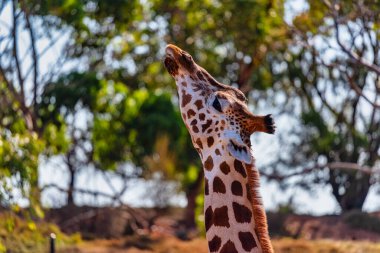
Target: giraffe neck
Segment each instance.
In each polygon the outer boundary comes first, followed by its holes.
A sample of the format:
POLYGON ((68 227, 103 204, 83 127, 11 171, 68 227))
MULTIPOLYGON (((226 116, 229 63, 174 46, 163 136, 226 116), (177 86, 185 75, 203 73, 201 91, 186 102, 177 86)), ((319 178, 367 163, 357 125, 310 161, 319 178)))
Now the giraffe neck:
POLYGON ((205 213, 206 235, 209 245, 210 252, 272 252, 270 246, 268 247, 265 236, 267 233, 265 212, 263 211, 256 188, 258 185, 258 173, 252 164, 245 164, 237 160, 229 155, 228 151, 224 149, 222 144, 217 144, 210 149, 204 148, 201 154, 205 175, 205 202, 204 207, 205 213), (264 234, 262 226, 265 225, 264 234))
POLYGON ((259 185, 259 173, 253 164, 244 164, 230 155, 220 133, 225 127, 225 119, 204 119, 210 112, 199 97, 207 97, 214 89, 201 81, 186 75, 180 75, 175 78, 178 90, 181 114, 186 126, 192 133, 191 137, 194 146, 200 154, 205 172, 205 215, 206 235, 209 245, 209 252, 232 253, 249 252, 272 253, 273 251, 269 238, 265 214, 258 191, 259 185), (216 133, 219 128, 220 132, 205 140, 203 134, 216 133))

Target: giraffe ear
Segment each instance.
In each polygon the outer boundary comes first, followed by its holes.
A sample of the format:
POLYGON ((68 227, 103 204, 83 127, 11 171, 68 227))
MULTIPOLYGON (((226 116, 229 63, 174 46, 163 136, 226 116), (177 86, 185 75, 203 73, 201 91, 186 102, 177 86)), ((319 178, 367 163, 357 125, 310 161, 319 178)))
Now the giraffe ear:
POLYGON ((242 162, 249 164, 253 162, 252 156, 250 150, 250 148, 244 143, 239 135, 235 133, 231 132, 224 133, 228 140, 227 146, 227 149, 231 155, 242 162))

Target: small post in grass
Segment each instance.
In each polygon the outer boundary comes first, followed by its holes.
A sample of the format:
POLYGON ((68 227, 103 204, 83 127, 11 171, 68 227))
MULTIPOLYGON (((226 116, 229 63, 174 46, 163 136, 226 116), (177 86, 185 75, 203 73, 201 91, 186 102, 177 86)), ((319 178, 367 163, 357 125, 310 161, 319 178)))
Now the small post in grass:
POLYGON ((50 253, 55 253, 55 243, 56 235, 53 233, 51 233, 50 236, 50 253))

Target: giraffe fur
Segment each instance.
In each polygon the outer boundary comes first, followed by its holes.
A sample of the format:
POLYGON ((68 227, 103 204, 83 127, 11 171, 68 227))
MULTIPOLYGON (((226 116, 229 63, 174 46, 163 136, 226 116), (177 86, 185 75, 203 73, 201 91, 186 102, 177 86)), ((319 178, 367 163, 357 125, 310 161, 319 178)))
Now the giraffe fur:
POLYGON ((205 196, 204 209, 206 236, 210 252, 229 253, 241 252, 268 253, 274 252, 269 237, 265 212, 259 192, 259 173, 254 164, 254 160, 251 149, 250 135, 255 132, 262 132, 273 134, 275 130, 275 125, 271 115, 260 116, 254 115, 248 110, 246 98, 242 92, 235 88, 218 82, 204 69, 197 65, 190 54, 176 46, 169 44, 166 48, 164 64, 169 73, 175 80, 178 92, 180 109, 183 120, 190 134, 194 147, 198 152, 202 161, 205 178, 205 196))

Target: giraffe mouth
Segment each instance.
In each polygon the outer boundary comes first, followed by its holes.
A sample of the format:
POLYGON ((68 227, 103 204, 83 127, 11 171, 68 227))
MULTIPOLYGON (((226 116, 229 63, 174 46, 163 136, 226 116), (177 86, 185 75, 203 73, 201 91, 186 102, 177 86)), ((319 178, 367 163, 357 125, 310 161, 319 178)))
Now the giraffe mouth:
POLYGON ((174 76, 178 74, 178 71, 179 67, 177 63, 175 61, 170 55, 166 55, 165 59, 164 60, 164 65, 167 70, 168 71, 170 75, 174 76))

